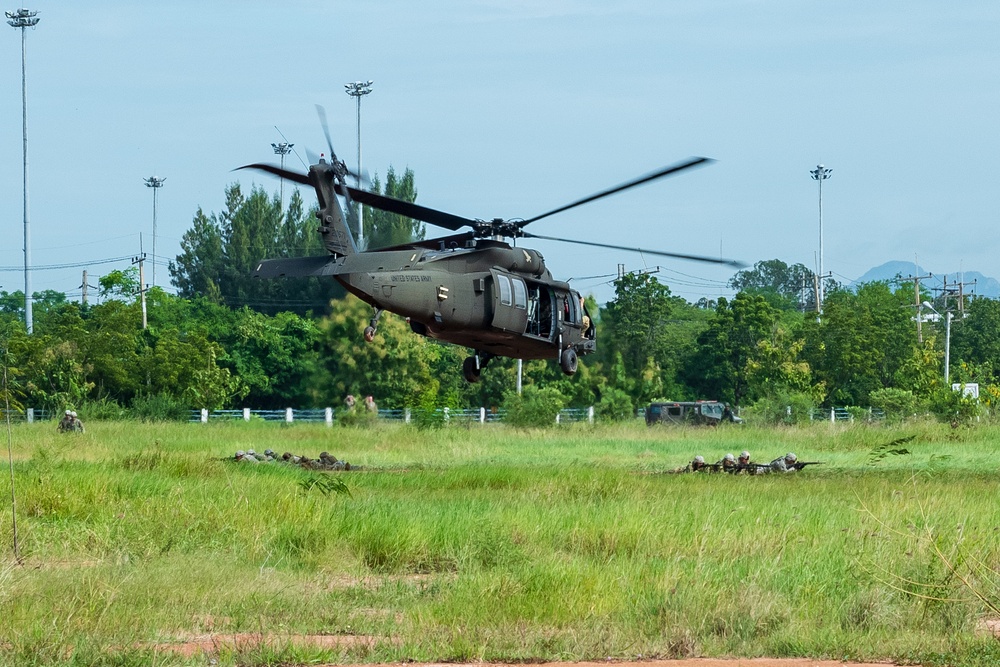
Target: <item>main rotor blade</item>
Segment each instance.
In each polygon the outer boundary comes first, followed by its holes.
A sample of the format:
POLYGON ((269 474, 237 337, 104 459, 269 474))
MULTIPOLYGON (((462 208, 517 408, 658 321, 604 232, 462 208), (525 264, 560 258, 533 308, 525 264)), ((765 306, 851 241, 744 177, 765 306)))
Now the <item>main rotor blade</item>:
POLYGON ((728 265, 737 268, 744 268, 748 264, 736 260, 678 253, 652 250, 635 247, 622 246, 545 236, 524 232, 522 237, 572 243, 589 246, 642 253, 646 254, 719 264, 728 265))
POLYGON ((699 165, 714 162, 712 158, 698 157, 693 157, 684 162, 669 166, 642 176, 569 204, 532 218, 517 222, 517 227, 521 228, 533 222, 622 191, 663 177, 669 176, 699 165))
MULTIPOLYGON (((400 215, 454 231, 475 225, 476 221, 422 206, 413 203, 387 196, 369 192, 348 186, 346 190, 353 200, 373 208, 400 215)), ((338 194, 344 195, 344 187, 337 183, 335 187, 338 194)))
POLYGON ((312 186, 314 185, 307 174, 303 174, 285 169, 272 165, 261 163, 255 163, 239 167, 234 170, 254 169, 273 174, 285 179, 304 185, 312 186))

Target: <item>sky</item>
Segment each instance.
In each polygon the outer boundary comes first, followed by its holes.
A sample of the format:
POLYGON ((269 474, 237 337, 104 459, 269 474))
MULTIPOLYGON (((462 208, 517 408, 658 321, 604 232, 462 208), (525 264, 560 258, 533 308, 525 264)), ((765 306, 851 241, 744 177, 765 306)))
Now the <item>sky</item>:
MULTIPOLYGON (((110 270, 127 268, 141 248, 152 257, 152 192, 144 178, 165 178, 157 204, 156 284, 171 290, 167 267, 197 211, 221 212, 229 184, 279 191, 274 177, 232 169, 251 162, 279 162, 270 145, 285 138, 296 145, 285 166, 305 171, 302 162, 326 149, 314 105, 325 106, 336 152, 353 167, 357 161, 356 106, 343 84, 371 79, 374 91, 361 102, 362 168, 384 177, 387 167, 414 170, 419 204, 469 218, 528 218, 690 156, 710 156, 716 163, 536 222, 527 229, 538 234, 755 262, 770 259, 818 267, 820 240, 818 183, 809 176, 819 163, 834 170, 823 186, 823 269, 844 283, 889 260, 914 261, 937 276, 972 270, 999 276, 997 223, 1000 183, 991 169, 1000 149, 1000 4, 992 0, 891 2, 795 0, 544 0, 235 1, 142 3, 38 0, 29 6, 42 20, 26 33, 32 291, 59 290, 78 300, 85 268, 91 285, 110 270)), ((628 270, 652 270, 674 293, 690 301, 727 295, 733 268, 531 239, 554 274, 603 302, 614 297, 612 282, 620 264, 628 270)), ((24 289, 20 30, 8 27, 0 45, 0 291, 24 289)))

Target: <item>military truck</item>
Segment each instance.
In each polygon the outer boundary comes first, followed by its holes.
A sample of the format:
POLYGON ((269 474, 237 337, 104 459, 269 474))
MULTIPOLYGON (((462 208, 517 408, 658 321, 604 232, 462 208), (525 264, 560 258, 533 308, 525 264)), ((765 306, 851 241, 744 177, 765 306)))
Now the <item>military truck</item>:
POLYGON ((716 425, 724 421, 736 423, 742 423, 742 419, 734 414, 727 404, 720 402, 707 400, 690 402, 653 402, 645 409, 645 417, 647 425, 661 424, 716 425))

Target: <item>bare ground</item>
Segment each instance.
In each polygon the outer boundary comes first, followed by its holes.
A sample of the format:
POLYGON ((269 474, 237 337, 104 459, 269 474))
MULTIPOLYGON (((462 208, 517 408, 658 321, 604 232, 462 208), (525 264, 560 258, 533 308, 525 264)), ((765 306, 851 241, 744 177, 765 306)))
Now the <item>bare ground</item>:
MULTIPOLYGON (((276 644, 292 644, 303 647, 340 648, 376 643, 376 638, 356 635, 296 635, 292 636, 264 635, 253 633, 221 633, 192 636, 171 642, 149 645, 158 652, 189 657, 200 655, 210 656, 223 650, 232 651, 276 644)), ((656 667, 890 667, 892 663, 849 663, 833 660, 819 660, 803 658, 693 658, 672 660, 577 662, 560 662, 540 663, 546 667, 656 667)), ((455 663, 399 664, 359 665, 354 667, 456 667, 455 663)), ((490 663, 468 663, 475 667, 524 667, 524 664, 490 663)), ((323 667, 335 667, 331 664, 323 667)))

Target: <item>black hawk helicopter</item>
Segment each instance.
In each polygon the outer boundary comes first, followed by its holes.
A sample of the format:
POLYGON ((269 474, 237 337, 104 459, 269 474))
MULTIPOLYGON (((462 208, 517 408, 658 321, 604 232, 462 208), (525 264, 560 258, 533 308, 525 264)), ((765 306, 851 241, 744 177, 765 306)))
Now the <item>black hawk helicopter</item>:
POLYGON ((554 279, 538 250, 514 246, 504 239, 535 238, 705 262, 744 266, 731 260, 536 235, 524 230, 528 224, 616 193, 713 161, 699 156, 653 172, 526 220, 469 219, 349 186, 346 176, 353 175, 335 154, 324 122, 331 161, 321 158, 304 174, 267 164, 250 164, 238 169, 254 168, 314 188, 319 203, 318 228, 328 254, 324 256, 262 260, 253 274, 258 278, 329 276, 374 308, 374 314, 364 332, 365 341, 373 341, 380 315, 386 310, 404 316, 415 333, 472 349, 474 353, 465 359, 462 370, 467 381, 477 383, 486 364, 495 356, 525 359, 557 359, 567 376, 576 373, 579 356, 596 351, 595 327, 579 293, 567 283, 554 279), (460 233, 428 240, 369 250, 358 249, 338 197, 460 233))

